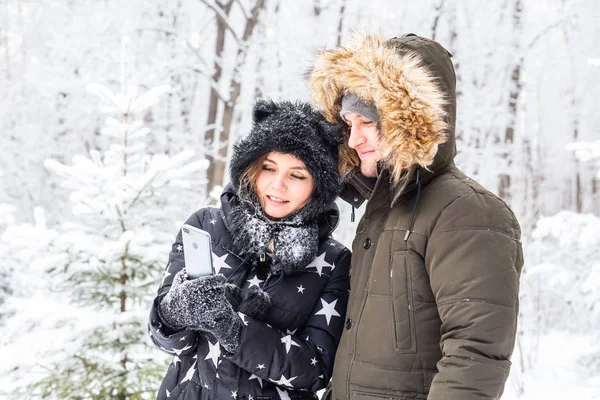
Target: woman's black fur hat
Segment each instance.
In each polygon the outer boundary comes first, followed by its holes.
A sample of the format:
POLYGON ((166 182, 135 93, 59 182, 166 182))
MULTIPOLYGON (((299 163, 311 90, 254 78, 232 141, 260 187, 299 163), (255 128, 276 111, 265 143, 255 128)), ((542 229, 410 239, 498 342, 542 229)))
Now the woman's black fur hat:
POLYGON ((230 165, 231 182, 238 192, 241 174, 258 158, 270 152, 277 152, 294 155, 303 161, 316 183, 316 187, 310 201, 301 211, 302 219, 306 222, 313 220, 326 210, 334 201, 341 189, 341 180, 338 170, 338 147, 342 140, 342 126, 328 123, 320 113, 304 102, 258 100, 253 107, 253 126, 250 134, 235 145, 230 165))

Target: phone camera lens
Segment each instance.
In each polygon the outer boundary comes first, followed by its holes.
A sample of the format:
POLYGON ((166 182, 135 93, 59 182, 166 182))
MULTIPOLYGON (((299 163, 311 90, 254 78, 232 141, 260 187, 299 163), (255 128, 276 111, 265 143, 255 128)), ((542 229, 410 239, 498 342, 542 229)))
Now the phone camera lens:
POLYGON ((198 244, 195 242, 193 242, 193 245, 194 249, 198 249, 198 244))
POLYGON ((190 233, 189 229, 185 228, 183 228, 183 231, 186 233, 190 233))

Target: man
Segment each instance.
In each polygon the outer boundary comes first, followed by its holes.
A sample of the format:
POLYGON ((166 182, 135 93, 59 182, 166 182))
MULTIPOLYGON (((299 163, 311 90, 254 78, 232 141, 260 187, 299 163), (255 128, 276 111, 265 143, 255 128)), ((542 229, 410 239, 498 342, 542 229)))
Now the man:
POLYGON ((312 100, 328 119, 348 125, 347 138, 341 149, 341 167, 348 176, 349 185, 343 197, 355 207, 368 200, 353 243, 350 297, 345 328, 337 353, 331 385, 333 400, 399 399, 460 400, 501 398, 509 372, 517 325, 519 278, 523 262, 518 221, 505 203, 459 170, 453 163, 455 153, 456 80, 450 54, 435 41, 410 34, 385 41, 375 35, 356 36, 348 46, 321 52, 308 76, 312 100))

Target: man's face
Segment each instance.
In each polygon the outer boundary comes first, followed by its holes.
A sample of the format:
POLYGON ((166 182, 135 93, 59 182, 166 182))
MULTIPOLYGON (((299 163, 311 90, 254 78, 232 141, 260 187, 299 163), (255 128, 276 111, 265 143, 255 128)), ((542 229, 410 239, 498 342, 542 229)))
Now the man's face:
POLYGON ((347 114, 343 117, 350 128, 350 137, 348 143, 351 148, 356 150, 361 160, 360 168, 362 174, 366 177, 377 177, 377 163, 383 156, 383 152, 380 147, 381 143, 380 133, 376 123, 359 114, 347 114))

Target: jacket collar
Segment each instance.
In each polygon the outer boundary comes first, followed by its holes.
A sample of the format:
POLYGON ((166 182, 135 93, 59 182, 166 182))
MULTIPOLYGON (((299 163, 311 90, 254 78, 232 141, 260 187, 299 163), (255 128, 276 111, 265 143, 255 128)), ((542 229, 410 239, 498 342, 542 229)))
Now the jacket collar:
MULTIPOLYGON (((359 207, 366 201, 372 198, 376 187, 378 192, 381 190, 388 190, 392 192, 390 207, 392 207, 400 201, 402 197, 413 192, 417 187, 415 176, 416 174, 416 165, 405 172, 398 184, 394 185, 390 180, 390 176, 385 169, 379 168, 378 178, 368 178, 364 176, 356 169, 347 181, 339 197, 354 207, 359 207), (387 180, 387 184, 382 183, 387 180)), ((445 165, 434 172, 429 170, 421 169, 420 176, 421 186, 425 187, 438 175, 454 167, 454 162, 450 161, 445 165)))

